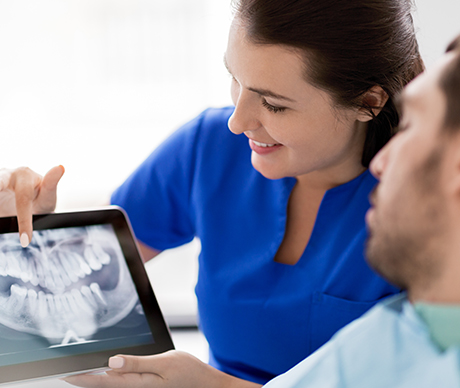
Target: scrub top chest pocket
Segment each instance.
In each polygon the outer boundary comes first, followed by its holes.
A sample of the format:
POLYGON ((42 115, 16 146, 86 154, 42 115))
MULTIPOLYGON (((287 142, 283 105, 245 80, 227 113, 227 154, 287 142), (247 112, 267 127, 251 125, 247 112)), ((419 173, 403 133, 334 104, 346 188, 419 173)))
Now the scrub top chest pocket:
POLYGON ((311 335, 309 336, 310 342, 310 351, 313 352, 330 339, 334 333, 350 322, 358 318, 379 301, 361 302, 348 300, 338 297, 332 296, 319 292, 315 292, 312 296, 312 300, 310 320, 310 325, 311 335))

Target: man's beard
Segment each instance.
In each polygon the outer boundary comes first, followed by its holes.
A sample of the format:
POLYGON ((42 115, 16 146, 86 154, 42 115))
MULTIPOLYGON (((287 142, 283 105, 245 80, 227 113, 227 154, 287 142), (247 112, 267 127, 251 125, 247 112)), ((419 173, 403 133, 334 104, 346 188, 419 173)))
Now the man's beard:
POLYGON ((402 228, 396 227, 387 229, 382 227, 374 232, 370 232, 366 247, 366 254, 369 265, 378 273, 391 283, 402 289, 407 289, 416 284, 429 283, 439 270, 439 266, 436 262, 436 255, 430 247, 431 238, 426 239, 426 234, 422 235, 409 234, 402 228))
POLYGON ((369 265, 391 283, 402 289, 412 289, 416 287, 427 287, 440 273, 442 269, 441 258, 443 251, 440 241, 445 226, 446 214, 439 188, 440 169, 443 147, 437 147, 423 164, 412 174, 405 187, 401 187, 401 202, 393 204, 393 209, 382 219, 378 219, 378 186, 371 195, 377 202, 376 206, 375 223, 370 229, 366 247, 366 254, 369 265))

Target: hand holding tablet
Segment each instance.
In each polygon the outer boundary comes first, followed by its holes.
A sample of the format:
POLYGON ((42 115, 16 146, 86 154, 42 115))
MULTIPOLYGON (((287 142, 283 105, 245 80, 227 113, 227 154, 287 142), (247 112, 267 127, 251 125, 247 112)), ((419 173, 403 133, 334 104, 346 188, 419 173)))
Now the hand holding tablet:
POLYGON ((16 217, 0 218, 0 383, 50 376, 61 375, 105 368, 109 357, 119 353, 142 355, 159 353, 173 348, 173 344, 149 282, 129 225, 122 211, 114 207, 100 210, 51 214, 34 216, 33 222, 34 232, 29 247, 23 248, 19 243, 16 217))
POLYGON ((150 356, 134 356, 120 355, 110 359, 109 364, 113 369, 104 374, 98 375, 78 375, 65 378, 64 381, 77 386, 87 388, 173 388, 231 387, 246 388, 260 388, 261 385, 233 377, 216 369, 187 353, 179 351, 171 351, 162 354, 150 356))

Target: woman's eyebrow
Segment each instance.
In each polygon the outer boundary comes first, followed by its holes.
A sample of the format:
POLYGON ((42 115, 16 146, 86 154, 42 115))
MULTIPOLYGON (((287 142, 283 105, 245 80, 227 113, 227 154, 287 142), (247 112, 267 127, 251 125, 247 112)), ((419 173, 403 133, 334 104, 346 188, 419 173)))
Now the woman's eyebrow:
MULTIPOLYGON (((294 102, 296 101, 290 98, 271 91, 266 89, 262 89, 250 87, 247 89, 260 95, 265 97, 269 97, 273 98, 290 102, 294 102)), ((223 61, 226 68, 228 72, 232 75, 232 73, 227 63, 225 55, 224 56, 223 61)))
POLYGON ((252 91, 260 95, 265 97, 269 97, 290 102, 294 102, 296 101, 290 98, 273 92, 269 90, 264 89, 260 89, 249 87, 248 90, 252 91))

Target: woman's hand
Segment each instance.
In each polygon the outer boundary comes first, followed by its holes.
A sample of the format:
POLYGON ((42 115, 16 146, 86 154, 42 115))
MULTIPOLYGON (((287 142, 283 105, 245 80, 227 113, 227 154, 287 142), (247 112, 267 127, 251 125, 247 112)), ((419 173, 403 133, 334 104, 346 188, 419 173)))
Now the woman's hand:
POLYGON ((20 239, 22 246, 27 246, 31 240, 32 236, 32 214, 46 213, 54 211, 56 204, 56 197, 57 185, 64 172, 63 166, 57 166, 48 171, 47 174, 43 177, 27 167, 23 167, 12 170, 6 169, 0 169, 0 216, 10 216, 17 215, 20 239))
POLYGON ((98 375, 90 374, 76 375, 62 379, 73 385, 89 388, 176 388, 254 388, 262 386, 233 377, 217 370, 187 353, 179 351, 170 351, 159 355, 149 356, 135 356, 119 355, 109 359, 109 367, 113 368, 105 374, 98 375))

